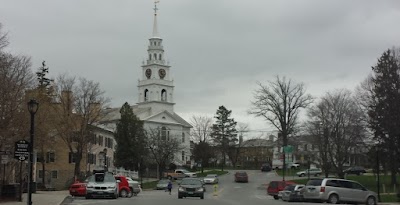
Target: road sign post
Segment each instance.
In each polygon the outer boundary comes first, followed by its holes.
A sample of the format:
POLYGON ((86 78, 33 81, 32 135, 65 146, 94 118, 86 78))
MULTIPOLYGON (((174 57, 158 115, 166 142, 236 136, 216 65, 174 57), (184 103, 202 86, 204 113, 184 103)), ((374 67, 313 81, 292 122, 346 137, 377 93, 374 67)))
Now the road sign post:
POLYGON ((30 143, 28 141, 24 140, 20 140, 16 142, 15 141, 15 145, 14 158, 18 159, 19 161, 23 161, 29 158, 30 151, 29 153, 30 143))

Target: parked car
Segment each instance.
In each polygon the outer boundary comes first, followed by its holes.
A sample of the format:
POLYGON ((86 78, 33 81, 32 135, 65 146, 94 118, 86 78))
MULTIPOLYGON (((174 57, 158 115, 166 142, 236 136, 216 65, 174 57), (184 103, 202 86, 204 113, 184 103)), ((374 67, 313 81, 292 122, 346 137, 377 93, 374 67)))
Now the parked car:
POLYGON ((277 200, 279 199, 279 195, 278 197, 279 192, 284 190, 285 187, 291 184, 295 184, 294 182, 290 181, 271 181, 268 186, 267 190, 267 194, 272 196, 277 200))
POLYGON ((297 201, 303 201, 303 196, 300 191, 305 185, 301 184, 293 184, 286 186, 284 190, 280 192, 282 192, 282 194, 281 199, 284 201, 290 201, 288 202, 297 201))
POLYGON ((243 171, 237 171, 234 176, 235 183, 236 182, 246 182, 247 184, 248 180, 248 176, 247 172, 243 171))
POLYGON ((302 177, 309 175, 314 176, 318 176, 322 174, 322 170, 319 168, 312 168, 302 171, 300 171, 296 173, 297 176, 302 177))
POLYGON ((301 191, 305 200, 316 200, 330 203, 335 204, 340 202, 353 203, 364 203, 368 205, 376 205, 377 199, 377 194, 374 192, 367 189, 357 182, 350 180, 330 178, 326 178, 324 179, 312 179, 308 181, 306 185, 301 191))
POLYGON ((205 178, 204 176, 203 182, 206 184, 217 184, 219 182, 218 175, 216 174, 208 174, 205 178))
POLYGON ((181 199, 184 197, 199 197, 202 199, 204 199, 204 186, 200 179, 196 178, 183 178, 181 182, 178 189, 178 198, 181 199))
POLYGON ((119 197, 119 189, 117 181, 111 173, 106 172, 103 170, 93 170, 93 175, 88 178, 87 180, 86 193, 85 197, 86 199, 98 197, 101 198, 111 197, 111 198, 115 199, 119 197))
POLYGON ((272 167, 268 164, 264 164, 261 166, 261 170, 262 172, 266 171, 267 172, 272 170, 272 167))
POLYGON ((141 190, 141 187, 139 182, 132 179, 133 178, 127 177, 127 180, 129 184, 129 187, 134 196, 138 196, 136 195, 139 194, 141 190))
POLYGON ((119 196, 122 197, 128 197, 128 198, 132 197, 133 193, 130 188, 129 183, 127 179, 127 177, 123 176, 115 176, 115 178, 118 182, 119 192, 119 196))
POLYGON ((366 173, 366 171, 363 167, 357 166, 353 166, 355 167, 349 167, 348 169, 344 170, 344 173, 347 174, 353 174, 360 175, 366 173))
POLYGON ((291 167, 289 168, 296 169, 300 168, 300 164, 298 163, 293 163, 289 166, 291 167))
POLYGON ((86 194, 86 183, 80 182, 76 182, 70 186, 69 191, 70 195, 73 196, 85 196, 86 194))
POLYGON ((159 190, 166 190, 167 188, 167 186, 170 181, 169 179, 161 179, 163 180, 159 180, 156 186, 156 189, 159 190))
POLYGON ((190 172, 184 169, 175 169, 177 170, 169 171, 168 171, 164 173, 164 177, 170 179, 174 179, 176 180, 188 177, 197 177, 197 173, 193 172, 190 172))

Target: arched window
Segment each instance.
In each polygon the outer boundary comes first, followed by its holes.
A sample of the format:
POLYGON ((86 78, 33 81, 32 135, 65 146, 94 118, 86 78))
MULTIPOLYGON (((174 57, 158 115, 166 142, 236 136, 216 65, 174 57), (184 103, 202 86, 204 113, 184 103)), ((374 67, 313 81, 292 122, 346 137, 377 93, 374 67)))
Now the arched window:
POLYGON ((157 44, 157 42, 154 42, 154 46, 158 45, 157 44))
POLYGON ((186 142, 185 141, 185 134, 186 133, 182 132, 182 143, 186 142))
POLYGON ((162 127, 161 130, 161 140, 167 140, 167 131, 166 127, 162 127))
POLYGON ((159 60, 162 60, 162 56, 163 55, 159 54, 159 60))
POLYGON ((149 54, 149 60, 151 60, 151 54, 149 54))
POLYGON ((148 91, 149 93, 148 89, 145 89, 144 94, 144 101, 148 101, 148 91))
POLYGON ((164 88, 161 92, 161 101, 167 101, 167 93, 165 89, 164 88))
POLYGON ((154 54, 154 60, 157 60, 157 54, 154 54))

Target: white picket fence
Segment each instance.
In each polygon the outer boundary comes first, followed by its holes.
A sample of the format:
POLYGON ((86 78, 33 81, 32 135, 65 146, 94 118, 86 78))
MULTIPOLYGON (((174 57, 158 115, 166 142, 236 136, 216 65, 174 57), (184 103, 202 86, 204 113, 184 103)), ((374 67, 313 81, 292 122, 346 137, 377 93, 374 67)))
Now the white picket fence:
POLYGON ((116 175, 120 175, 133 178, 135 179, 139 179, 139 176, 138 171, 135 171, 127 170, 121 167, 122 168, 116 168, 113 170, 111 171, 116 175))

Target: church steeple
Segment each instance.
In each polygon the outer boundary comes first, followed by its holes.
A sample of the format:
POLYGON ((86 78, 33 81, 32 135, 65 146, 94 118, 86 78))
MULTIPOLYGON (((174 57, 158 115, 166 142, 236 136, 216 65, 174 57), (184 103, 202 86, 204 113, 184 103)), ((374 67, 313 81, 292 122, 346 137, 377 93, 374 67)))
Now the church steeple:
POLYGON ((159 3, 159 1, 155 1, 154 4, 154 16, 153 31, 153 38, 158 38, 159 36, 158 30, 157 19, 157 12, 158 8, 157 7, 157 3, 159 3))
POLYGON ((149 45, 147 51, 149 56, 142 66, 142 77, 139 81, 138 87, 139 91, 139 100, 138 105, 141 107, 151 107, 152 111, 156 112, 166 110, 173 112, 173 105, 175 104, 173 101, 173 92, 174 88, 173 81, 170 75, 170 66, 166 64, 164 53, 164 49, 162 43, 162 39, 159 37, 157 25, 157 4, 160 1, 155 1, 154 12, 153 36, 149 40, 149 45))

